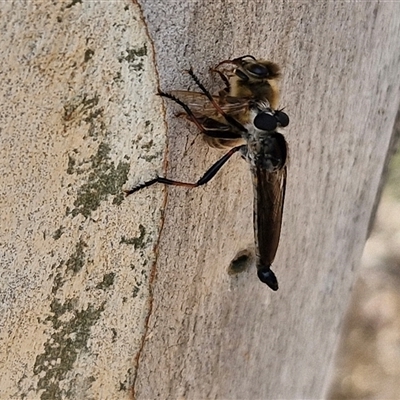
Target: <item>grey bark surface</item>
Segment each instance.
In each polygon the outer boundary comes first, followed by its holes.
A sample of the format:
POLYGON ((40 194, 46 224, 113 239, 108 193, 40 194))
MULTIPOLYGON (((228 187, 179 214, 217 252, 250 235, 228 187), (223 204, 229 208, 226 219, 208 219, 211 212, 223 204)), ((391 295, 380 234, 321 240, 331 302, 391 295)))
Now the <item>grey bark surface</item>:
MULTIPOLYGON (((274 267, 280 283, 280 290, 276 294, 258 282, 254 268, 236 276, 227 275, 228 266, 238 252, 251 247, 253 241, 251 180, 247 165, 238 156, 208 185, 195 191, 169 188, 164 226, 162 230, 154 291, 154 303, 148 329, 149 334, 140 358, 136 388, 136 397, 275 399, 322 398, 329 378, 330 364, 338 338, 341 323, 365 242, 369 221, 399 104, 400 64, 400 7, 399 3, 285 2, 240 1, 213 2, 201 1, 191 2, 142 0, 141 5, 153 40, 162 90, 187 88, 190 81, 181 71, 191 66, 213 88, 207 69, 224 59, 249 54, 277 62, 282 66, 281 103, 292 120, 285 133, 290 148, 290 162, 281 241, 274 267)), ((170 111, 174 106, 167 103, 169 132, 169 177, 194 181, 221 154, 188 137, 187 128, 194 132, 194 128, 175 119, 170 111)))
POLYGON ((1 277, 2 398, 90 398, 105 399, 202 398, 273 399, 322 398, 343 315, 359 263, 400 99, 400 3, 225 1, 221 2, 158 0, 104 2, 83 0, 60 4, 4 2, 1 13, 1 43, 4 54, 1 88, 1 277), (175 179, 195 181, 222 153, 206 146, 191 124, 174 117, 176 106, 165 102, 166 116, 157 93, 159 77, 161 90, 193 88, 185 70, 191 65, 213 92, 218 89, 207 69, 224 59, 246 54, 275 61, 282 66, 281 101, 292 121, 284 133, 289 144, 290 162, 282 234, 274 269, 281 286, 276 294, 257 280, 254 265, 236 276, 228 273, 230 263, 240 251, 253 249, 251 176, 247 166, 237 155, 207 186, 193 190, 153 186, 124 199, 121 190, 156 171, 175 179))

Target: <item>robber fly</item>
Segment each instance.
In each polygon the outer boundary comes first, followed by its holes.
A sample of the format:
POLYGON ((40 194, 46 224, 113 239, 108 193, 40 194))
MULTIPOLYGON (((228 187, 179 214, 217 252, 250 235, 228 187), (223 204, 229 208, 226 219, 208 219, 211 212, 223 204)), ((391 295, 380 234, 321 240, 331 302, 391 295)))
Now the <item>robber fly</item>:
MULTIPOLYGON (((247 56, 222 63, 237 63, 237 68, 231 72, 240 79, 235 79, 222 71, 220 75, 226 84, 226 88, 220 91, 219 96, 212 96, 199 80, 192 70, 187 71, 202 92, 175 91, 170 93, 159 92, 161 96, 171 99, 182 107, 188 117, 206 137, 231 148, 222 158, 212 165, 196 183, 181 182, 162 177, 157 177, 126 191, 127 195, 157 183, 194 188, 205 184, 211 180, 232 155, 238 151, 249 164, 253 177, 254 195, 254 222, 258 278, 273 290, 278 290, 278 282, 271 268, 278 246, 281 228, 286 183, 288 150, 286 142, 282 134, 275 130, 279 127, 286 127, 290 120, 285 112, 272 108, 269 98, 274 99, 277 94, 271 95, 277 87, 271 92, 270 86, 264 91, 254 90, 255 96, 251 96, 252 86, 248 90, 249 96, 238 97, 231 94, 240 93, 239 86, 244 86, 246 71, 256 75, 254 71, 261 73, 268 62, 255 60, 253 56, 247 56), (243 60, 250 57, 253 62, 248 63, 243 60), (252 65, 251 70, 247 65, 252 65)), ((260 77, 262 84, 267 77, 260 77)), ((274 68, 275 74, 280 70, 274 68)))

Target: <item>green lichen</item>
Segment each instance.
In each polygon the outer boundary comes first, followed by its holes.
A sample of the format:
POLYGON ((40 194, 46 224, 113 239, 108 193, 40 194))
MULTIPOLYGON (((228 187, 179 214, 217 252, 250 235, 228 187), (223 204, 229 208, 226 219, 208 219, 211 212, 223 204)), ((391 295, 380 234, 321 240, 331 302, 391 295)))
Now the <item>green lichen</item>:
POLYGON ((147 48, 145 44, 141 47, 137 48, 129 48, 125 50, 124 54, 121 55, 118 59, 119 62, 124 62, 122 61, 128 62, 130 70, 139 71, 144 70, 143 57, 147 56, 147 48))
POLYGON ((135 286, 133 288, 132 293, 132 297, 135 298, 137 297, 140 291, 140 287, 142 283, 141 282, 139 283, 135 286))
POLYGON ((76 164, 76 160, 73 156, 69 154, 68 157, 68 164, 66 173, 70 175, 74 173, 75 168, 76 164))
POLYGON ((140 233, 138 237, 131 238, 127 238, 124 236, 121 237, 120 244, 124 244, 133 245, 135 249, 142 248, 144 248, 147 244, 147 240, 145 240, 146 232, 144 226, 140 224, 139 229, 140 233))
MULTIPOLYGON (((69 372, 73 370, 74 365, 80 353, 88 351, 88 341, 90 337, 91 328, 97 323, 104 309, 104 303, 97 307, 90 304, 85 310, 81 310, 75 309, 78 303, 77 299, 70 299, 63 303, 54 298, 50 306, 52 315, 46 318, 46 322, 53 328, 53 332, 49 338, 44 344, 44 349, 43 353, 37 356, 34 366, 34 373, 39 376, 37 390, 41 392, 40 400, 57 400, 69 397, 74 387, 74 382, 70 382, 71 389, 65 390, 65 381, 69 372)), ((94 379, 94 377, 88 377, 89 388, 94 379)), ((83 392, 79 395, 84 397, 83 392)))
POLYGON ((117 330, 115 328, 111 328, 112 335, 112 339, 111 339, 113 343, 116 341, 118 334, 117 335, 117 330))
POLYGON ((114 204, 120 204, 124 198, 121 192, 121 187, 126 181, 130 166, 128 162, 121 162, 116 166, 109 156, 110 150, 109 145, 103 142, 99 145, 97 153, 88 160, 89 165, 87 178, 85 183, 77 190, 77 197, 74 203, 74 208, 71 210, 67 210, 67 214, 71 214, 74 216, 81 214, 87 218, 95 210, 99 207, 102 201, 106 200, 109 195, 117 196, 117 199, 114 199, 114 204))
POLYGON ((113 78, 113 81, 116 83, 122 83, 123 81, 121 72, 117 72, 113 78))
POLYGON ((162 153, 163 152, 157 152, 152 155, 143 155, 142 158, 148 162, 150 162, 154 159, 159 159, 161 157, 162 153))
POLYGON ((71 0, 73 1, 69 4, 65 6, 65 10, 66 9, 73 7, 76 4, 82 4, 82 0, 71 0))
MULTIPOLYGON (((97 106, 99 102, 99 96, 97 95, 92 96, 88 94, 84 94, 75 97, 68 101, 64 106, 64 113, 63 118, 65 122, 69 122, 75 118, 80 114, 85 115, 92 115, 88 112, 97 106)), ((95 111, 96 116, 98 116, 98 108, 95 111)), ((88 117, 84 120, 87 122, 88 117)))
POLYGON ((70 271, 74 274, 78 273, 83 267, 85 262, 85 255, 84 250, 87 246, 87 245, 83 240, 79 240, 79 241, 76 245, 75 251, 66 262, 66 272, 70 271))
POLYGON ((120 383, 119 391, 127 391, 131 387, 133 378, 133 371, 135 371, 131 368, 129 368, 127 372, 126 377, 124 381, 120 383))
POLYGON ((103 276, 103 280, 96 286, 97 289, 101 289, 104 290, 112 286, 114 282, 115 277, 115 273, 113 272, 106 274, 103 276))
POLYGON ((64 227, 60 226, 53 234, 52 236, 54 240, 58 240, 62 235, 64 232, 64 227))
MULTIPOLYGON (((65 280, 62 275, 61 272, 57 272, 54 277, 53 282, 52 290, 52 294, 56 295, 58 291, 64 284, 65 280)), ((64 264, 64 262, 62 261, 57 268, 57 270, 60 270, 64 264)))
POLYGON ((136 61, 138 57, 143 57, 147 55, 147 48, 145 44, 143 47, 127 49, 126 51, 126 55, 124 58, 127 62, 132 63, 136 61))
POLYGON ((64 130, 66 131, 71 123, 76 123, 80 124, 84 122, 89 125, 88 128, 88 135, 91 137, 95 137, 99 136, 99 133, 104 132, 105 128, 104 122, 102 118, 104 110, 103 107, 98 106, 100 100, 98 95, 86 94, 86 93, 75 96, 68 101, 64 106, 64 113, 63 117, 64 123, 64 130))
MULTIPOLYGON (((83 240, 79 240, 75 246, 75 250, 67 260, 63 260, 57 264, 52 265, 53 274, 49 277, 53 279, 52 293, 55 295, 57 294, 59 289, 63 286, 66 279, 65 276, 68 271, 72 272, 74 274, 78 273, 83 267, 86 261, 86 256, 84 251, 87 245, 83 240), (64 266, 66 267, 64 271, 64 266)), ((67 278, 70 279, 70 277, 67 278)))

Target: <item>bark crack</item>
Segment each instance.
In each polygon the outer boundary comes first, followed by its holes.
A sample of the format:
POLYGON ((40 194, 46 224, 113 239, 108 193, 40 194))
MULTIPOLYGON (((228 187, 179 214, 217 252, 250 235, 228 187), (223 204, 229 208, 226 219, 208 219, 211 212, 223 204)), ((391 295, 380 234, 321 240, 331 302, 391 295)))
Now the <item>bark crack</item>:
MULTIPOLYGON (((141 359, 148 335, 150 319, 153 313, 154 301, 154 290, 156 282, 157 267, 159 252, 159 247, 164 226, 165 217, 165 213, 168 197, 168 191, 164 188, 164 199, 162 209, 160 225, 157 241, 156 242, 154 248, 155 259, 151 269, 149 281, 149 290, 148 311, 145 320, 144 327, 144 331, 139 349, 134 360, 134 374, 131 387, 131 396, 133 400, 136 400, 136 386, 141 359)), ((160 88, 159 85, 160 80, 158 74, 154 43, 151 37, 144 15, 142 7, 137 0, 132 0, 132 3, 138 7, 140 11, 140 17, 143 23, 152 51, 153 64, 155 65, 155 72, 158 84, 158 92, 160 88)), ((166 173, 168 165, 168 157, 169 149, 168 136, 165 143, 165 150, 163 164, 163 169, 166 173)), ((165 131, 167 131, 166 120, 166 115, 164 105, 163 106, 163 119, 165 126, 165 131)))

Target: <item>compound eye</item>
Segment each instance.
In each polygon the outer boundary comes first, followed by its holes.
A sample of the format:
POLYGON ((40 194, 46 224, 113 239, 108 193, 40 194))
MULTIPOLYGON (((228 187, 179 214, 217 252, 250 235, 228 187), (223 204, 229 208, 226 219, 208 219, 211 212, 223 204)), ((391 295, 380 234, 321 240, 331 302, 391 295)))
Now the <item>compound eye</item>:
POLYGON ((281 111, 277 111, 275 114, 275 117, 278 122, 282 128, 288 126, 289 122, 289 118, 287 114, 281 111))
POLYGON ((249 80, 249 77, 244 73, 238 69, 236 69, 235 73, 241 80, 245 82, 249 80))
POLYGON ((261 78, 267 78, 270 74, 269 70, 266 66, 259 64, 251 64, 247 66, 248 71, 253 74, 256 75, 261 78))
POLYGON ((275 131, 277 127, 277 120, 276 115, 271 115, 267 113, 260 113, 255 117, 254 121, 254 125, 259 129, 265 131, 275 131))

